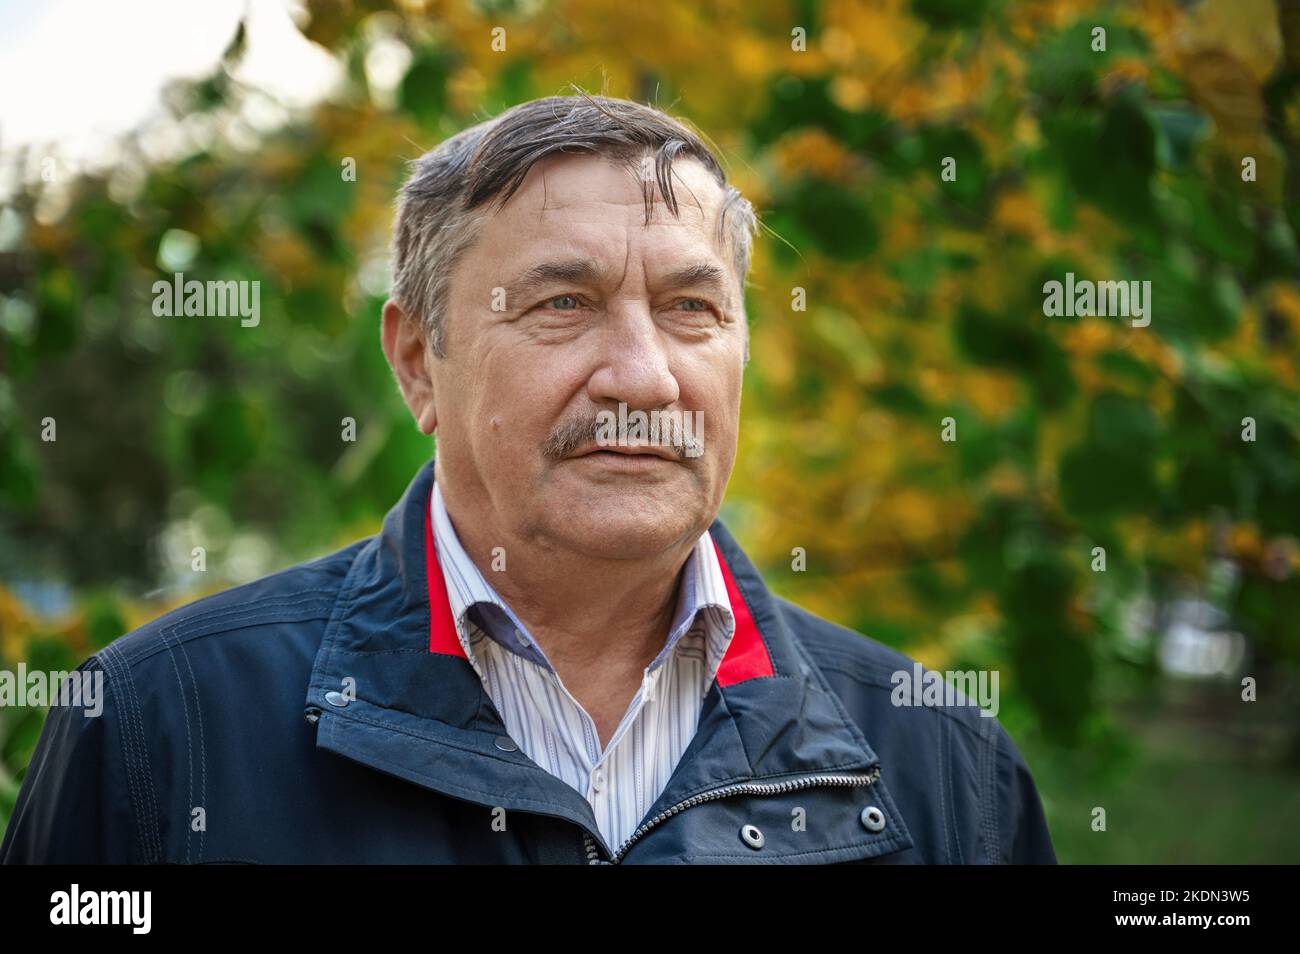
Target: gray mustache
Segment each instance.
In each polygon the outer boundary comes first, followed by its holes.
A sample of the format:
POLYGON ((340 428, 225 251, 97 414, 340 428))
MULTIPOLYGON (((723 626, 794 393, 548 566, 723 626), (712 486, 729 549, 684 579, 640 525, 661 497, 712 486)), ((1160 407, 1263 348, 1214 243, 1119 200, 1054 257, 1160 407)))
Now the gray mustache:
MULTIPOLYGON (((598 437, 600 428, 597 411, 590 414, 575 415, 561 421, 542 445, 542 454, 547 460, 558 461, 586 448, 599 445, 598 437)), ((703 442, 700 435, 688 434, 686 427, 674 428, 661 428, 655 446, 669 450, 681 463, 693 463, 701 458, 703 453, 703 442)), ((652 413, 650 409, 642 409, 647 416, 652 413)), ((628 409, 628 416, 634 413, 633 409, 628 409)), ((681 412, 683 417, 690 412, 681 412)))

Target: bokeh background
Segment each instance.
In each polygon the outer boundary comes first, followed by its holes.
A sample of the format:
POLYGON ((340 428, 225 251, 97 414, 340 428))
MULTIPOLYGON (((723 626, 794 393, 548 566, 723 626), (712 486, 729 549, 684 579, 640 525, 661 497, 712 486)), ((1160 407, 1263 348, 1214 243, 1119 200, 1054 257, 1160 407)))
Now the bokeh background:
MULTIPOLYGON (((200 23, 189 4, 115 6, 111 22, 88 4, 55 3, 56 28, 13 3, 0 14, 0 500, 0 668, 70 669, 101 646, 170 608, 370 535, 432 449, 403 409, 378 345, 393 197, 408 162, 454 132, 527 99, 579 88, 654 103, 690 120, 714 142, 765 222, 746 299, 753 332, 739 456, 723 515, 776 591, 939 669, 997 669, 1003 720, 1033 768, 1062 862, 1300 862, 1300 286, 1300 4, 1274 1, 727 0, 641 4, 596 0, 212 2, 200 23), (1044 317, 1042 284, 1069 271, 1082 278, 1151 281, 1153 321, 1044 317), (179 270, 188 278, 261 281, 261 320, 155 317, 151 284, 179 270), (92 134, 136 74, 156 76, 147 107, 110 135, 92 134), (194 546, 207 548, 207 572, 191 570, 194 546), (956 420, 957 441, 940 440, 943 418, 956 420), (940 179, 944 157, 956 159, 956 181, 940 179)), ((45 711, 0 707, 0 827, 7 821, 45 711)))

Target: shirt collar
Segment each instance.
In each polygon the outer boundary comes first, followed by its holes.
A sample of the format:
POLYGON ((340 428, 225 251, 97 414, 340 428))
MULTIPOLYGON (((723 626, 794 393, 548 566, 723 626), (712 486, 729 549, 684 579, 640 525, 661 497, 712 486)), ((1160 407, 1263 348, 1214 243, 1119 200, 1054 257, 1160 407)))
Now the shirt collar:
MULTIPOLYGON (((467 657, 476 670, 480 670, 472 647, 484 633, 504 648, 553 672, 553 667, 527 629, 479 570, 459 541, 439 487, 434 480, 430 503, 432 533, 458 637, 467 657)), ((684 564, 675 612, 666 644, 646 670, 651 672, 661 665, 698 619, 704 630, 708 669, 706 684, 711 683, 735 632, 735 620, 717 553, 708 532, 702 534, 684 564)))

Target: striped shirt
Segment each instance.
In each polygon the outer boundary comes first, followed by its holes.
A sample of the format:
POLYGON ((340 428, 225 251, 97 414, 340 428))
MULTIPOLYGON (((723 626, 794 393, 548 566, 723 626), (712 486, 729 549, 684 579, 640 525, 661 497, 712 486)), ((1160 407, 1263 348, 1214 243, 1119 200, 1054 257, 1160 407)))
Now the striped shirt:
POLYGON ((616 851, 633 833, 664 788, 695 733, 702 704, 734 634, 735 622, 719 560, 708 532, 700 537, 684 565, 676 610, 664 648, 644 671, 642 683, 603 752, 594 720, 565 687, 540 646, 463 550, 436 482, 431 495, 431 522, 437 555, 460 643, 512 738, 535 763, 578 791, 591 805, 600 830, 610 848, 616 851))

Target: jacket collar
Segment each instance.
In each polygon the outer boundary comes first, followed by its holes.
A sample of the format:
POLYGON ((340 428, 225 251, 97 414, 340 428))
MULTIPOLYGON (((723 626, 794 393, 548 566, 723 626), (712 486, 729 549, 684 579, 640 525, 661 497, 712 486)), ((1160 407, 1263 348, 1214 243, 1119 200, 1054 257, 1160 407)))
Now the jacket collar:
MULTIPOLYGON (((439 618, 447 618, 454 628, 455 644, 444 631, 438 639, 431 638, 431 651, 456 651, 456 644, 481 676, 482 671, 474 649, 476 638, 470 635, 471 616, 474 628, 509 652, 554 673, 553 665, 522 622, 464 551, 435 478, 430 505, 434 551, 441 570, 440 590, 445 588, 449 613, 433 612, 430 625, 436 625, 439 618), (526 637, 522 645, 518 633, 526 637)), ((654 672, 666 661, 675 645, 697 621, 702 624, 709 668, 705 684, 710 684, 727 650, 735 624, 721 566, 711 535, 703 532, 686 560, 668 638, 647 669, 654 672)), ((431 595, 430 606, 441 605, 441 597, 431 595)), ((435 565, 429 560, 427 570, 432 573, 435 565)))
MULTIPOLYGON (((379 534, 364 543, 346 576, 316 657, 306 699, 308 715, 317 719, 317 746, 435 791, 490 806, 549 814, 583 826, 598 842, 601 838, 591 807, 578 792, 544 770, 509 742, 504 724, 465 655, 453 623, 442 574, 437 566, 429 517, 433 461, 420 469, 397 505, 387 515, 379 534)), ((879 763, 873 749, 845 713, 822 676, 787 627, 761 577, 719 519, 709 529, 719 555, 736 624, 735 633, 703 703, 696 733, 650 815, 706 791, 735 783, 784 780, 808 775, 863 772, 879 763)), ((880 851, 911 847, 910 836, 881 779, 875 783, 876 794, 899 823, 893 840, 877 844, 880 851)))

